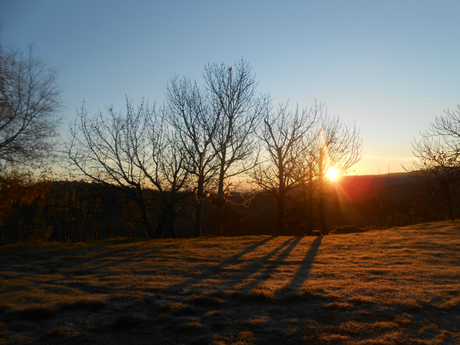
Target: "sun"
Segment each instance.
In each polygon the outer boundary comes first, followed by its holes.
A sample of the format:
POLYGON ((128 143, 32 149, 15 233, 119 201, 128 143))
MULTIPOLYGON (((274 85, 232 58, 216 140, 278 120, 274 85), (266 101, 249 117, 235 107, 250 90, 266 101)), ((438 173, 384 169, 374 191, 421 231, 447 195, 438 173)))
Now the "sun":
POLYGON ((337 169, 333 167, 329 168, 326 174, 327 177, 331 180, 336 180, 338 178, 339 174, 337 169))

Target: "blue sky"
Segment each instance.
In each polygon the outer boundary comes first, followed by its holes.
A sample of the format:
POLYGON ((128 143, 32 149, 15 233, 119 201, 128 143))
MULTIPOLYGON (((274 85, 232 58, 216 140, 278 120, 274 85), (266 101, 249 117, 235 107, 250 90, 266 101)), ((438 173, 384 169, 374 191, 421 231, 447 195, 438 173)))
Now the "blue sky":
POLYGON ((50 1, 0 0, 0 41, 2 45, 12 44, 22 48, 33 42, 35 53, 59 72, 59 83, 66 108, 62 133, 64 137, 69 122, 75 118, 76 110, 84 100, 89 113, 94 114, 110 105, 122 111, 126 96, 136 104, 144 99, 161 104, 164 98, 166 83, 175 75, 195 79, 202 85, 204 66, 208 63, 232 63, 242 58, 248 61, 256 75, 259 93, 271 95, 278 104, 289 101, 292 106, 307 107, 317 100, 327 105, 328 113, 340 117, 343 122, 360 128, 364 143, 362 160, 353 168, 356 174, 382 173, 402 171, 401 164, 409 165, 411 160, 411 141, 446 109, 455 109, 460 102, 460 1, 404 1, 345 1, 192 1, 130 1, 66 0, 50 1))

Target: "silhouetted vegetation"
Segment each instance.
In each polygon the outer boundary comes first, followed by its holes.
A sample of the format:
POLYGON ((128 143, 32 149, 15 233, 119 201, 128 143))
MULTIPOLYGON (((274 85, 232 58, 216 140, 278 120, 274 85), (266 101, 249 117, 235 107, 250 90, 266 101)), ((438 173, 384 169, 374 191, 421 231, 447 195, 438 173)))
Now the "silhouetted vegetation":
POLYGON ((460 106, 455 110, 451 111, 447 110, 444 115, 437 116, 434 121, 427 130, 421 133, 421 139, 413 142, 413 152, 415 159, 411 167, 407 168, 408 171, 415 171, 429 183, 433 185, 437 195, 442 195, 448 208, 448 215, 451 220, 455 219, 457 215, 455 210, 460 186, 460 106))
MULTIPOLYGON (((78 242, 121 237, 144 237, 144 228, 140 211, 135 201, 125 198, 123 193, 102 184, 79 182, 40 182, 26 181, 26 176, 12 176, 2 179, 0 218, 0 233, 2 243, 46 241, 78 242)), ((344 176, 337 182, 328 182, 325 197, 325 214, 332 228, 344 226, 356 227, 356 232, 368 229, 382 229, 450 218, 450 208, 443 195, 438 192, 437 182, 421 178, 413 172, 386 175, 344 176)), ((246 235, 279 235, 277 201, 268 193, 260 192, 255 194, 235 193, 229 196, 222 210, 221 221, 222 229, 216 228, 216 210, 212 200, 204 200, 204 210, 203 235, 241 236, 246 235)), ((285 235, 306 236, 306 223, 311 222, 314 228, 320 229, 320 223, 318 205, 314 204, 311 220, 306 218, 301 186, 288 192, 286 198, 285 235)), ((195 236, 193 211, 196 196, 184 193, 175 206, 174 232, 163 232, 162 237, 191 237, 195 236)), ((161 196, 158 191, 147 189, 143 191, 147 214, 154 227, 162 221, 164 207, 163 201, 168 194, 161 196)), ((459 199, 453 199, 453 214, 459 216, 459 199)))
POLYGON ((272 195, 277 200, 277 217, 278 231, 281 236, 286 234, 285 224, 286 198, 289 192, 299 184, 295 178, 296 162, 301 159, 302 152, 309 149, 310 143, 302 141, 314 124, 318 115, 318 108, 314 107, 302 110, 297 109, 291 113, 288 109, 286 105, 282 105, 275 111, 269 110, 264 120, 264 124, 262 132, 260 136, 262 143, 268 155, 267 162, 257 166, 254 170, 252 177, 256 184, 267 193, 272 195))
POLYGON ((6 164, 24 165, 35 167, 55 154, 54 150, 56 142, 52 140, 57 137, 57 129, 60 118, 59 113, 62 108, 62 102, 60 96, 60 91, 56 83, 57 73, 51 69, 42 61, 34 56, 31 45, 25 55, 18 48, 12 47, 7 48, 0 45, 0 169, 4 169, 6 164))
POLYGON ((233 66, 209 64, 205 67, 205 88, 188 79, 175 77, 167 84, 165 104, 159 108, 143 102, 136 108, 127 99, 125 112, 116 113, 111 106, 105 114, 89 115, 83 104, 69 130, 70 136, 63 149, 73 181, 51 181, 46 171, 38 177, 31 172, 21 172, 16 165, 24 160, 39 161, 50 153, 57 123, 56 113, 60 108, 59 94, 55 84, 55 73, 29 55, 26 59, 16 52, 5 53, 1 50, 2 134, 5 138, 0 145, 0 243, 47 241, 77 242, 120 237, 174 238, 207 235, 299 235, 328 234, 330 229, 341 227, 335 233, 397 226, 458 217, 460 177, 458 170, 459 111, 449 112, 438 118, 413 146, 416 159, 410 173, 373 176, 344 176, 338 181, 331 181, 325 176, 331 166, 344 175, 361 158, 362 140, 358 129, 342 123, 338 117, 328 116, 326 106, 317 102, 309 108, 290 110, 286 104, 275 108, 269 96, 257 96, 255 78, 248 63, 242 59, 233 66), (31 78, 38 81, 30 89, 14 84, 13 79, 22 83, 31 78), (15 134, 9 129, 10 119, 13 127, 20 120, 28 125, 15 134), (21 104, 22 92, 28 92, 35 105, 21 104), (30 138, 37 146, 24 145, 30 138))

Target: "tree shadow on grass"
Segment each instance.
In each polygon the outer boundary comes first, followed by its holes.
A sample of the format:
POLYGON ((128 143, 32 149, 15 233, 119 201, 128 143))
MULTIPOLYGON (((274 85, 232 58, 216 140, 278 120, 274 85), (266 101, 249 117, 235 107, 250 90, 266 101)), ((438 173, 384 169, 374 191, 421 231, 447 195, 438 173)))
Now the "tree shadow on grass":
POLYGON ((304 282, 307 278, 309 272, 312 266, 319 249, 320 245, 321 245, 322 237, 317 237, 312 243, 310 248, 307 252, 301 264, 294 277, 289 284, 285 286, 281 291, 280 289, 280 294, 295 293, 299 292, 304 282))
POLYGON ((101 251, 102 246, 99 244, 92 247, 65 247, 59 246, 56 248, 53 246, 48 247, 38 246, 37 247, 29 246, 23 248, 14 246, 15 254, 6 251, 0 252, 0 257, 5 256, 11 259, 3 261, 8 264, 0 264, 0 269, 9 269, 14 268, 15 272, 19 272, 24 271, 26 276, 30 275, 35 273, 29 273, 30 270, 28 266, 32 263, 37 266, 47 270, 66 269, 89 264, 93 262, 97 262, 101 259, 111 256, 122 256, 127 255, 131 252, 135 251, 144 244, 135 244, 122 248, 104 251, 101 251), (12 265, 10 261, 14 254, 17 258, 12 265))
MULTIPOLYGON (((249 292, 255 286, 263 281, 267 280, 274 271, 282 264, 285 259, 300 241, 302 237, 296 237, 288 240, 271 252, 265 256, 255 261, 249 266, 245 268, 245 275, 238 277, 239 281, 246 279, 258 271, 263 271, 261 275, 256 278, 252 281, 240 287, 240 292, 244 294, 249 292), (273 261, 267 261, 272 257, 278 252, 282 250, 282 249, 287 246, 277 258, 273 261)), ((235 288, 237 284, 234 284, 234 288, 235 288)))
MULTIPOLYGON (((69 287, 76 288, 87 293, 111 293, 114 288, 107 286, 92 286, 89 281, 94 279, 95 275, 101 275, 105 278, 119 274, 115 271, 101 271, 107 268, 112 268, 131 263, 140 258, 145 258, 151 255, 158 254, 163 250, 176 246, 175 243, 155 248, 145 248, 145 250, 140 251, 141 244, 114 250, 110 250, 87 257, 79 257, 70 247, 67 251, 65 256, 51 258, 51 259, 38 262, 31 262, 36 266, 41 267, 42 272, 39 273, 46 275, 47 271, 53 274, 59 274, 54 278, 48 279, 46 282, 48 286, 53 285, 57 286, 63 283, 69 287), (87 276, 88 282, 78 281, 73 281, 76 277, 87 276), (108 260, 102 263, 100 261, 114 256, 121 259, 113 260, 108 260), (128 255, 133 252, 135 255, 128 255)), ((30 264, 24 267, 25 271, 22 277, 37 277, 37 272, 29 267, 30 264)), ((40 280, 29 285, 29 287, 39 287, 44 283, 40 280)))
POLYGON ((264 239, 248 247, 242 251, 226 259, 220 263, 215 266, 211 267, 204 272, 181 283, 168 287, 168 290, 173 290, 180 291, 199 283, 203 280, 217 275, 221 273, 223 269, 229 266, 233 265, 238 262, 241 257, 255 250, 256 248, 265 244, 276 237, 272 236, 264 239))
MULTIPOLYGON (((126 255, 123 259, 117 260, 113 260, 101 265, 97 266, 91 267, 91 270, 100 270, 108 267, 112 267, 117 266, 122 264, 131 263, 140 258, 144 258, 151 255, 156 254, 157 254, 161 251, 167 249, 177 246, 177 244, 173 243, 175 244, 164 245, 166 246, 159 247, 152 249, 146 250, 142 252, 130 256, 126 255)), ((105 258, 102 256, 98 258, 99 260, 105 258)), ((106 255, 105 257, 110 257, 110 255, 106 255)), ((96 258, 94 261, 97 262, 96 258)), ((113 253, 109 253, 107 254, 111 254, 113 253)))

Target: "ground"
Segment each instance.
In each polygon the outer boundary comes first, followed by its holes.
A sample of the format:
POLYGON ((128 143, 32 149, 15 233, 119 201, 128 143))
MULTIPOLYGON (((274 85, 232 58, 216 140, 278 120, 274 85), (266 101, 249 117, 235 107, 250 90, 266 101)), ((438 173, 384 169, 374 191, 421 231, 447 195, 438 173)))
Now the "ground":
POLYGON ((281 237, 261 236, 239 237, 210 237, 195 239, 163 240, 116 240, 92 243, 0 246, 0 344, 306 344, 460 344, 460 222, 441 222, 365 233, 319 237, 281 237))

